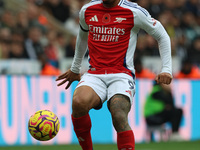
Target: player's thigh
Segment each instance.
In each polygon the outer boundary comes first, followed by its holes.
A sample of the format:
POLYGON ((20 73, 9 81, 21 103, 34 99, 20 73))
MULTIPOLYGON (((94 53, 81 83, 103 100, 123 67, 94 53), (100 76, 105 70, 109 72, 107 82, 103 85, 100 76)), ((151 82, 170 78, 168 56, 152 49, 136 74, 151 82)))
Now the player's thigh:
POLYGON ((127 117, 128 114, 131 108, 131 103, 129 99, 130 98, 125 95, 119 94, 117 94, 115 95, 110 99, 108 103, 108 107, 113 117, 121 118, 122 117, 127 117))
POLYGON ((100 97, 97 94, 90 86, 82 85, 84 86, 81 86, 75 89, 73 97, 73 105, 80 107, 88 107, 90 109, 94 107, 98 106, 101 101, 100 97))
POLYGON ((88 108, 93 108, 99 106, 97 105, 101 105, 106 98, 106 86, 99 78, 94 75, 88 74, 84 74, 75 90, 73 97, 73 103, 77 103, 88 104, 86 105, 90 107, 88 108))

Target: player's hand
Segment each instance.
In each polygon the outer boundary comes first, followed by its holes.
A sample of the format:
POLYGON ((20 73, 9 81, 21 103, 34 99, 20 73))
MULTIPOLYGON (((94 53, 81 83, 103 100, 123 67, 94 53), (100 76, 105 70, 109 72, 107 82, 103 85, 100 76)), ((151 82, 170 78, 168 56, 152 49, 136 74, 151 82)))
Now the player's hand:
POLYGON ((70 69, 68 70, 64 73, 58 76, 56 80, 57 81, 58 81, 62 80, 63 81, 58 84, 57 85, 57 86, 61 86, 62 85, 68 81, 67 86, 66 85, 65 89, 68 89, 72 82, 77 80, 80 81, 80 74, 73 73, 70 69))
POLYGON ((163 73, 165 72, 158 74, 155 79, 157 83, 158 83, 161 84, 159 83, 166 84, 170 84, 172 80, 172 75, 168 73, 163 73))

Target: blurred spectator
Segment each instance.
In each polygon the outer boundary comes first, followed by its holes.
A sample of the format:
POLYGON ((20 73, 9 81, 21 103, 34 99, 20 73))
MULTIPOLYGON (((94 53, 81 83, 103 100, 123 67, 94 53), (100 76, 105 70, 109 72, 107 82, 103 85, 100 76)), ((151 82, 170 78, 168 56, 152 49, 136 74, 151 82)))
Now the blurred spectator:
POLYGON ((11 30, 9 28, 5 27, 1 28, 0 29, 0 59, 8 59, 9 57, 10 46, 11 40, 11 30))
POLYGON ((182 18, 180 17, 184 14, 182 13, 186 11, 186 9, 185 5, 187 0, 177 0, 173 2, 175 3, 175 9, 173 11, 174 15, 178 18, 182 18))
POLYGON ((195 39, 194 40, 191 45, 191 46, 188 50, 188 56, 192 62, 193 63, 200 67, 200 36, 195 39))
POLYGON ((10 29, 14 28, 16 25, 16 19, 13 12, 10 10, 4 10, 1 16, 1 27, 6 27, 10 29))
POLYGON ((46 0, 43 4, 43 8, 58 20, 63 23, 70 17, 70 5, 69 0, 46 0))
POLYGON ((44 15, 42 13, 42 9, 33 3, 30 3, 30 1, 27 5, 27 10, 26 10, 27 12, 29 24, 29 27, 36 26, 40 28, 43 33, 46 32, 46 28, 47 28, 46 26, 48 25, 48 21, 44 15))
POLYGON ((17 15, 16 19, 17 19, 16 27, 19 29, 23 30, 25 33, 26 29, 27 31, 29 27, 29 22, 28 13, 26 11, 22 10, 18 12, 17 15))
POLYGON ((196 16, 200 16, 200 7, 199 9, 200 5, 199 7, 200 3, 199 0, 187 0, 186 2, 186 6, 185 4, 187 10, 191 12, 196 16))
POLYGON ((177 38, 173 39, 178 41, 176 41, 177 43, 176 44, 175 51, 175 55, 179 58, 181 59, 179 60, 183 60, 186 56, 187 58, 188 53, 187 50, 186 37, 182 34, 181 36, 176 39, 177 38))
POLYGON ((28 58, 33 59, 40 59, 40 56, 43 55, 44 55, 44 49, 42 45, 40 39, 41 41, 42 36, 42 32, 40 28, 35 26, 36 27, 33 27, 29 28, 28 32, 28 36, 26 40, 25 41, 25 49, 27 53, 28 57, 28 58))
POLYGON ((78 34, 80 25, 79 24, 79 12, 75 12, 64 24, 64 26, 72 35, 77 36, 78 34))
POLYGON ((48 58, 44 55, 41 55, 40 60, 42 66, 41 70, 40 75, 44 75, 47 76, 52 75, 56 76, 61 74, 60 70, 52 65, 48 62, 48 58))
POLYGON ((194 79, 200 79, 200 70, 197 66, 193 65, 193 64, 190 59, 186 58, 188 59, 183 60, 182 65, 180 72, 179 72, 173 76, 175 77, 173 78, 181 79, 185 78, 194 79))
POLYGON ((90 0, 66 0, 64 1, 69 1, 70 2, 71 12, 72 13, 76 13, 74 12, 80 11, 81 7, 86 3, 90 2, 90 0))
POLYGON ((185 11, 187 12, 184 12, 182 17, 181 19, 182 23, 181 26, 183 30, 183 32, 186 37, 188 42, 190 42, 187 44, 191 44, 191 40, 192 42, 199 34, 200 36, 200 28, 197 23, 196 17, 189 11, 185 11))
POLYGON ((65 56, 66 57, 74 57, 75 50, 76 40, 76 36, 72 36, 69 43, 67 45, 65 51, 66 49, 65 56))
POLYGON ((134 57, 141 57, 147 55, 149 55, 149 52, 146 51, 146 44, 147 46, 146 41, 146 34, 140 34, 138 37, 136 48, 135 54, 134 57))
POLYGON ((66 49, 65 51, 67 44, 67 40, 64 34, 65 33, 59 32, 58 31, 56 38, 57 43, 58 55, 59 60, 63 59, 64 58, 65 58, 66 53, 66 49))
POLYGON ((0 39, 0 59, 8 59, 9 57, 10 43, 10 41, 6 40, 0 39))
POLYGON ((174 0, 167 0, 163 1, 163 2, 165 9, 173 12, 174 11, 176 7, 176 3, 174 3, 174 0))
POLYGON ((142 63, 141 58, 136 58, 134 59, 135 71, 135 75, 137 79, 139 78, 154 79, 155 79, 155 75, 156 77, 155 73, 151 72, 149 69, 145 68, 144 68, 142 63))
POLYGON ((3 9, 5 4, 4 5, 4 0, 0 0, 0 9, 3 9))
POLYGON ((11 40, 14 41, 20 42, 24 42, 25 38, 25 31, 24 33, 23 29, 19 28, 16 28, 12 30, 11 33, 12 37, 11 35, 11 40))
POLYGON ((20 59, 24 58, 22 59, 24 59, 28 58, 27 54, 24 49, 24 45, 23 42, 17 41, 12 41, 11 46, 9 53, 9 58, 20 59))
POLYGON ((159 52, 158 45, 156 41, 152 36, 148 35, 146 35, 146 49, 145 49, 147 54, 148 52, 150 56, 159 56, 159 52))
POLYGON ((174 37, 175 35, 175 29, 173 23, 174 19, 173 21, 174 17, 173 13, 169 10, 165 10, 159 15, 158 19, 163 25, 168 33, 170 37, 174 37))
POLYGON ((161 125, 167 122, 170 122, 172 126, 172 134, 170 138, 170 140, 182 140, 182 139, 178 133, 182 116, 182 109, 178 108, 175 107, 174 102, 173 96, 171 90, 170 85, 162 84, 157 84, 155 81, 153 87, 147 98, 144 107, 144 114, 146 122, 149 127, 161 125))
MULTIPOLYGON (((147 9, 148 7, 149 9, 150 1, 139 0, 137 1, 138 5, 140 5, 142 7, 147 9)), ((133 0, 132 2, 137 2, 133 0)))
POLYGON ((0 28, 0 39, 6 41, 10 41, 12 36, 11 31, 12 30, 6 27, 2 27, 4 28, 0 28))
MULTIPOLYGON (((151 0, 151 1, 148 8, 147 9, 152 16, 153 18, 158 19, 158 15, 161 14, 161 13, 164 9, 164 4, 162 0, 151 0)), ((139 1, 144 1, 142 0, 141 0, 139 1)))
POLYGON ((53 66, 57 68, 58 68, 58 58, 59 60, 58 55, 59 51, 56 42, 57 44, 56 37, 57 39, 57 34, 55 30, 49 30, 47 33, 46 37, 47 37, 48 44, 45 47, 45 53, 48 59, 48 62, 53 66))

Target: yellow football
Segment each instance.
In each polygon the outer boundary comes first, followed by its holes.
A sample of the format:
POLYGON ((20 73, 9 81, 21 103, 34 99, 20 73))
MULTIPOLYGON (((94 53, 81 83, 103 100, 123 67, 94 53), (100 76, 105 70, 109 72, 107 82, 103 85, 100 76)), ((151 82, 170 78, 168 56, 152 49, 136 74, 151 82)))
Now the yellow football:
POLYGON ((31 135, 36 139, 40 141, 47 141, 53 138, 57 135, 58 132, 60 127, 60 123, 58 118, 52 111, 46 110, 40 110, 38 111, 30 117, 28 124, 28 129, 31 135))

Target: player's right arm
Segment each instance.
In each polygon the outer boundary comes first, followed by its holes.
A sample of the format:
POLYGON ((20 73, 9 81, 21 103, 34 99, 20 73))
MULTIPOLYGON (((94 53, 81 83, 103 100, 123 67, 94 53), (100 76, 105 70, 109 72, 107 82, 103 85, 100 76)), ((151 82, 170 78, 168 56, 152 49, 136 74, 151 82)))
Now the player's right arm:
POLYGON ((73 81, 78 80, 79 82, 80 78, 80 70, 83 58, 84 58, 87 49, 88 33, 88 27, 85 21, 85 8, 83 7, 80 12, 79 14, 80 24, 79 32, 77 36, 75 49, 75 53, 71 67, 71 68, 64 73, 58 76, 56 80, 57 81, 63 80, 62 82, 57 85, 59 86, 67 82, 68 81, 66 88, 66 89, 70 86, 73 81))

